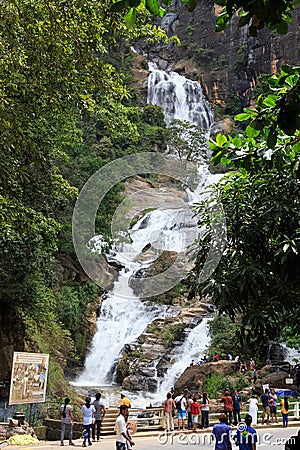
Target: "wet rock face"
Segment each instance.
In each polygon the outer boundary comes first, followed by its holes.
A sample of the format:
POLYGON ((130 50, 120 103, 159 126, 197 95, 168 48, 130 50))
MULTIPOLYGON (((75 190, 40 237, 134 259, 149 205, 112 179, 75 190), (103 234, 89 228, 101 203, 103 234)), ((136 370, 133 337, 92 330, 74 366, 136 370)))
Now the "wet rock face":
POLYGON ((237 28, 238 17, 234 17, 231 24, 222 32, 218 33, 214 31, 215 27, 215 12, 212 1, 205 2, 199 2, 193 14, 188 13, 183 7, 180 11, 179 21, 176 30, 184 44, 176 50, 177 57, 190 59, 194 60, 194 67, 189 68, 191 75, 195 77, 195 70, 209 98, 213 103, 223 105, 229 101, 229 94, 237 95, 240 101, 241 107, 248 106, 251 96, 251 92, 257 81, 257 77, 263 73, 273 73, 278 72, 283 64, 296 64, 299 57, 298 52, 300 36, 300 31, 298 25, 300 18, 300 7, 296 9, 293 16, 293 24, 289 26, 290 31, 285 35, 281 36, 266 29, 260 30, 257 38, 250 37, 247 27, 237 28))
POLYGON ((136 391, 141 390, 151 392, 156 392, 157 388, 157 380, 151 377, 152 378, 145 377, 145 375, 140 374, 142 375, 132 375, 127 377, 123 380, 122 387, 127 390, 131 390, 136 391))
POLYGON ((153 48, 146 47, 140 44, 140 51, 149 54, 151 60, 155 61, 162 70, 171 69, 189 78, 200 82, 209 100, 215 105, 219 105, 227 109, 226 113, 233 114, 237 113, 236 108, 241 109, 249 105, 253 89, 257 83, 258 75, 267 73, 273 74, 279 71, 283 64, 297 64, 299 59, 300 31, 298 25, 300 21, 300 7, 296 8, 293 14, 293 23, 289 25, 289 32, 285 35, 276 34, 267 29, 259 30, 257 38, 250 37, 247 27, 238 28, 237 24, 239 17, 233 17, 231 24, 222 32, 215 32, 215 16, 218 12, 212 0, 197 1, 197 5, 193 13, 188 12, 185 7, 179 7, 173 2, 173 10, 163 18, 162 25, 167 31, 168 35, 177 34, 181 41, 181 46, 157 46, 153 48))

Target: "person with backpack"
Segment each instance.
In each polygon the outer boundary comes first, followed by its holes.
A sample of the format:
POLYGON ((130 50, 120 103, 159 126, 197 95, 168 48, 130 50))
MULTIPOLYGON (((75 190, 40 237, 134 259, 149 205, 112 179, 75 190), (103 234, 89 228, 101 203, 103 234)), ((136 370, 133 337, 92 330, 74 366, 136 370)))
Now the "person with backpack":
POLYGON ((61 422, 61 444, 59 445, 63 446, 64 444, 64 438, 66 427, 67 426, 69 426, 69 445, 75 445, 72 441, 72 436, 74 423, 72 406, 70 404, 70 400, 67 396, 64 401, 64 404, 60 406, 61 422))
POLYGON ((252 422, 252 416, 248 414, 245 417, 245 423, 240 423, 238 426, 237 432, 235 437, 236 443, 239 447, 239 450, 256 450, 256 444, 258 440, 257 433, 255 429, 250 426, 252 422))
POLYGON ((181 392, 180 395, 175 398, 175 402, 177 411, 178 423, 178 430, 180 430, 180 425, 182 426, 182 430, 185 430, 186 409, 187 405, 187 401, 184 395, 184 392, 181 392))

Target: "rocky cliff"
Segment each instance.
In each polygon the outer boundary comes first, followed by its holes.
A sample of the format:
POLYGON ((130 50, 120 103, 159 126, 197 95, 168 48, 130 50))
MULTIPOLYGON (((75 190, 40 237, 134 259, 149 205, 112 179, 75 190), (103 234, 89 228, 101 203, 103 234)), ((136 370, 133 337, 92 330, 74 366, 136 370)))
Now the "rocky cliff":
POLYGON ((173 2, 173 11, 163 19, 162 25, 167 31, 169 35, 176 33, 181 41, 181 46, 170 45, 166 47, 158 46, 154 48, 141 45, 141 51, 151 59, 156 60, 162 69, 170 68, 187 77, 201 82, 209 100, 215 105, 219 105, 225 113, 234 114, 250 103, 252 92, 257 83, 260 74, 272 74, 278 72, 283 64, 296 64, 299 60, 300 32, 299 26, 300 18, 300 7, 296 8, 293 15, 293 22, 289 27, 288 33, 282 36, 265 29, 259 31, 257 38, 250 37, 247 27, 237 28, 238 17, 233 18, 230 25, 222 32, 215 32, 215 16, 220 12, 212 0, 199 0, 193 13, 188 12, 185 7, 179 7, 180 0, 173 2))

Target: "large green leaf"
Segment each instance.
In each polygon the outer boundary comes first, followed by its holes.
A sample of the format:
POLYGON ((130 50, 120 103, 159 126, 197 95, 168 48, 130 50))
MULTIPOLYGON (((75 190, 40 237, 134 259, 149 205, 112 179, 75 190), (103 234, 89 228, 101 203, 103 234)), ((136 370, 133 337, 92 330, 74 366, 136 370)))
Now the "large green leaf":
POLYGON ((256 115, 256 112, 253 111, 253 114, 252 112, 242 113, 239 114, 234 117, 234 120, 239 121, 244 121, 249 119, 256 115))
POLYGON ((166 11, 163 8, 162 9, 158 0, 146 0, 146 7, 149 11, 150 12, 156 16, 161 17, 162 17, 165 15, 166 11))
POLYGON ((218 134, 216 137, 216 142, 221 148, 226 142, 227 144, 228 140, 226 136, 222 134, 218 134))
POLYGON ((136 21, 136 9, 131 7, 125 16, 125 23, 128 28, 132 28, 135 25, 136 21))

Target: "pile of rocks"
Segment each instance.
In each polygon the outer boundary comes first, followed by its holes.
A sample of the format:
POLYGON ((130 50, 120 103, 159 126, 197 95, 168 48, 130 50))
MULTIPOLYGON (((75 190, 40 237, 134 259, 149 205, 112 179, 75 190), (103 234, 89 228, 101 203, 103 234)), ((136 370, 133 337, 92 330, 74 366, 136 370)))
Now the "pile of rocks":
POLYGON ((33 428, 29 426, 30 425, 26 422, 25 421, 23 425, 19 425, 19 421, 14 419, 10 419, 9 423, 1 423, 0 426, 0 442, 3 441, 7 440, 11 437, 15 435, 29 435, 36 438, 35 432, 33 428))

